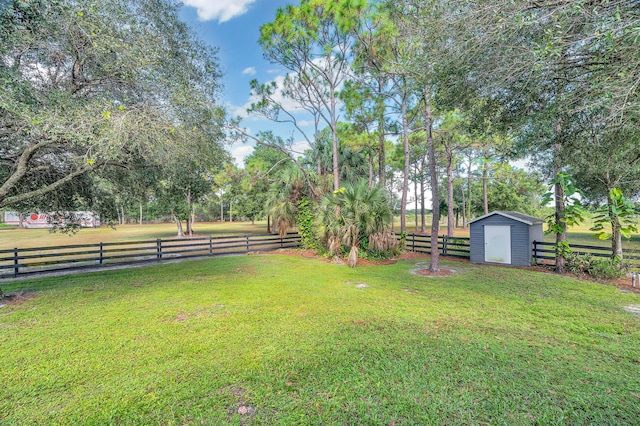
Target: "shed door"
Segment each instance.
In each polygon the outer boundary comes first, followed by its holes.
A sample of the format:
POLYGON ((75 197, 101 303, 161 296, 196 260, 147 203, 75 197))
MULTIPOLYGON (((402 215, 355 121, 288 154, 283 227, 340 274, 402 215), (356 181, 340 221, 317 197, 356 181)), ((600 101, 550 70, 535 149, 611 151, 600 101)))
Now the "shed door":
POLYGON ((485 226, 484 229, 485 253, 485 262, 508 264, 511 264, 511 226, 485 226))

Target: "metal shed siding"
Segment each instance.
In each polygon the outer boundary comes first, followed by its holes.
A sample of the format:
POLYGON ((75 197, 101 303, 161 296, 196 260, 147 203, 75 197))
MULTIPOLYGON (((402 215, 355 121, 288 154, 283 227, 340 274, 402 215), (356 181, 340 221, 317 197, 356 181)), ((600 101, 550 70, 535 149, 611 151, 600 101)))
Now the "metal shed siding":
POLYGON ((524 223, 496 214, 470 224, 471 253, 470 260, 475 263, 485 263, 484 226, 511 226, 511 265, 520 266, 529 266, 531 262, 531 244, 529 239, 530 235, 529 226, 524 223))

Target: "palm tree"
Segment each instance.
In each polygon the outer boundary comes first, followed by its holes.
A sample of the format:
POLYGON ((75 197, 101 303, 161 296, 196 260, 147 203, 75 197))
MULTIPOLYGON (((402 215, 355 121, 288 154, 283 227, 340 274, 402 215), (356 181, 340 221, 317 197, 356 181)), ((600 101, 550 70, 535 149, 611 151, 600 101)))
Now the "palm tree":
POLYGON ((385 191, 379 186, 369 187, 368 180, 360 180, 354 183, 350 183, 331 194, 327 195, 323 201, 322 220, 325 230, 325 237, 331 253, 335 255, 341 244, 350 248, 348 260, 349 266, 354 267, 357 261, 358 249, 366 239, 374 242, 375 247, 370 247, 376 250, 393 247, 395 242, 395 236, 388 230, 392 217, 385 191), (339 214, 335 215, 336 207, 339 207, 339 214))
POLYGON ((274 227, 279 233, 281 237, 284 237, 290 228, 295 226, 298 209, 297 204, 303 196, 309 195, 302 172, 297 167, 288 167, 280 172, 270 187, 265 207, 268 214, 274 218, 274 227))

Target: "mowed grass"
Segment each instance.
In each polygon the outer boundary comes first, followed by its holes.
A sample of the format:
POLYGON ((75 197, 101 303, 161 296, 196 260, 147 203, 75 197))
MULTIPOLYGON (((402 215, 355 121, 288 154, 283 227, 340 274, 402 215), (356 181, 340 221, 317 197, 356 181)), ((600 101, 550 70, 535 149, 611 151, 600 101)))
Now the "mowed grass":
POLYGON ((0 424, 149 424, 182 425, 256 424, 271 425, 325 424, 409 425, 442 424, 637 424, 640 417, 640 319, 622 310, 625 306, 640 305, 640 297, 608 286, 527 270, 444 262, 459 273, 445 278, 428 278, 410 274, 423 260, 402 261, 393 265, 350 268, 307 258, 268 255, 218 258, 115 271, 2 283, 2 290, 37 289, 32 298, 0 309, 0 424))
MULTIPOLYGON (((96 228, 84 228, 75 234, 50 233, 48 229, 18 229, 14 227, 6 227, 0 228, 0 249, 24 248, 79 244, 90 244, 102 242, 117 242, 175 238, 177 234, 176 225, 171 223, 153 224, 137 225, 133 224, 116 226, 115 229, 107 226, 96 228)), ((257 222, 253 225, 249 222, 215 222, 213 223, 196 223, 194 227, 195 234, 199 236, 220 236, 254 234, 266 234, 267 227, 265 222, 257 222)))

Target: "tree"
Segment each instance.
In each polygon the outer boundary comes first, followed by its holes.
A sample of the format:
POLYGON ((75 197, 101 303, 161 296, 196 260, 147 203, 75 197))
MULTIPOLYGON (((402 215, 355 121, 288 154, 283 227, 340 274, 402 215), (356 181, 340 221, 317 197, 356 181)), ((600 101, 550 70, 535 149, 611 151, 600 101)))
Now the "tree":
MULTIPOLYGON (((269 147, 258 145, 250 155, 245 158, 245 166, 242 184, 242 195, 239 203, 237 207, 240 214, 247 217, 252 221, 266 213, 265 207, 268 197, 269 185, 273 182, 280 172, 286 168, 291 166, 288 155, 269 147)), ((267 232, 271 232, 269 219, 267 232)))
POLYGON ((368 246, 379 251, 385 251, 395 246, 395 236, 387 231, 392 216, 384 190, 378 186, 370 187, 365 179, 356 182, 347 184, 332 194, 327 194, 322 202, 321 218, 325 232, 325 239, 328 243, 329 249, 332 254, 336 254, 341 243, 350 249, 348 263, 350 267, 355 267, 358 256, 358 248, 362 246, 366 240, 368 246), (339 215, 335 215, 335 210, 339 211, 339 215))
POLYGON ((625 126, 612 129, 604 129, 594 128, 588 138, 583 139, 580 145, 574 149, 580 154, 572 156, 569 160, 570 173, 574 176, 576 183, 587 200, 593 203, 602 205, 599 215, 600 220, 596 228, 599 237, 606 239, 611 238, 613 255, 622 258, 622 229, 629 227, 620 223, 620 217, 630 218, 634 216, 633 212, 629 210, 627 201, 622 194, 636 195, 640 189, 640 147, 638 143, 639 133, 629 126, 625 126), (603 217, 608 220, 611 233, 604 233, 603 217))
POLYGON ((277 11, 275 20, 261 27, 260 42, 268 59, 283 66, 292 73, 288 77, 291 86, 305 93, 304 100, 306 106, 316 112, 331 129, 333 149, 333 166, 334 190, 339 189, 338 138, 337 130, 338 114, 338 102, 337 93, 350 72, 352 49, 354 42, 352 32, 365 5, 365 0, 302 0, 300 6, 289 5, 277 11))
POLYGON ((69 0, 36 0, 27 2, 15 0, 0 13, 0 114, 0 206, 10 206, 57 191, 85 174, 110 165, 128 163, 131 159, 142 158, 151 163, 160 163, 182 149, 178 143, 185 138, 197 137, 219 142, 221 110, 215 103, 220 77, 215 52, 202 44, 179 19, 177 5, 167 0, 90 0, 80 3, 69 0))
POLYGON ((291 228, 295 226, 298 213, 298 204, 303 197, 309 197, 309 192, 305 185, 303 176, 299 169, 294 167, 287 167, 279 172, 271 184, 266 204, 267 213, 274 219, 273 227, 283 238, 291 228))
POLYGON ((621 240, 623 236, 630 238, 632 232, 638 232, 638 214, 632 201, 625 198, 622 192, 619 188, 612 188, 609 193, 607 199, 607 204, 598 209, 594 218, 594 225, 590 230, 597 232, 596 237, 602 240, 611 239, 612 243, 612 256, 621 260, 623 259, 623 253, 621 240), (611 231, 607 232, 604 225, 608 222, 610 226, 611 231))
POLYGON ((447 237, 453 237, 454 231, 454 170, 458 161, 457 157, 460 152, 469 147, 471 143, 468 137, 462 133, 460 124, 462 120, 459 111, 452 111, 444 115, 436 133, 437 139, 444 148, 447 191, 447 204, 448 208, 447 217, 447 237))
MULTIPOLYGON (((449 48, 445 30, 449 24, 442 18, 443 5, 439 2, 429 1, 408 0, 399 2, 389 2, 388 6, 392 12, 391 17, 398 29, 398 39, 408 47, 407 52, 402 57, 402 63, 398 65, 410 73, 414 83, 415 91, 420 99, 429 160, 429 173, 431 186, 432 212, 431 241, 437 241, 439 231, 440 205, 440 197, 438 189, 438 178, 436 152, 433 134, 434 126, 434 112, 433 101, 437 86, 437 63, 445 55, 449 48)), ((428 271, 435 272, 439 271, 439 252, 436 244, 432 244, 431 260, 428 271)))

